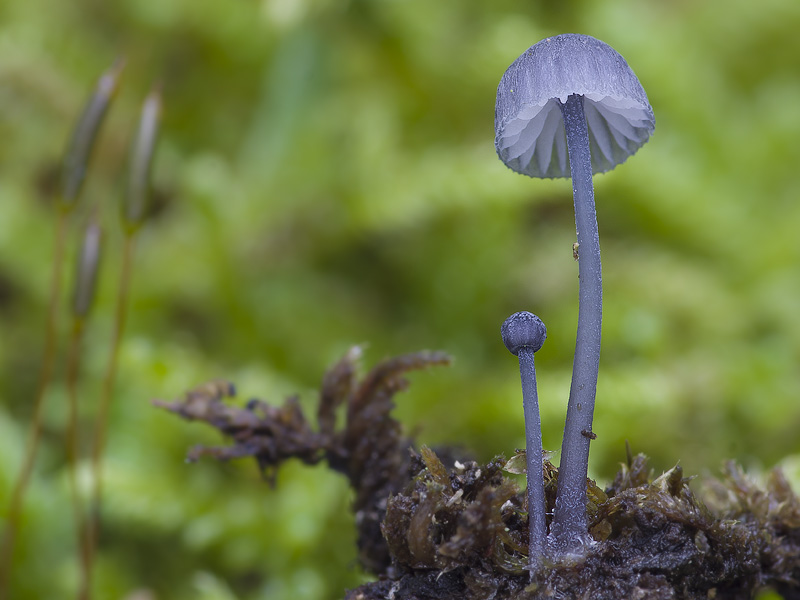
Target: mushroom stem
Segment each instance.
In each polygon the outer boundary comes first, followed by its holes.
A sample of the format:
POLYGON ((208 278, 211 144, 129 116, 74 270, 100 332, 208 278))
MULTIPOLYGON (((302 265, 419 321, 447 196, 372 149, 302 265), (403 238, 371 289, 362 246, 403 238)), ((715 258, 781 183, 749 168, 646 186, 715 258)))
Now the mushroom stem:
POLYGON ((551 528, 555 552, 560 553, 573 553, 579 551, 587 535, 587 498, 586 485, 590 440, 600 356, 602 308, 602 284, 599 240, 593 191, 591 157, 583 96, 571 94, 561 106, 565 126, 573 190, 579 258, 579 313, 573 371, 558 476, 558 488, 553 522, 551 528))
POLYGON ((531 577, 538 566, 544 553, 547 533, 543 467, 543 450, 534 358, 534 353, 540 349, 546 339, 546 329, 542 321, 535 315, 526 311, 515 313, 505 320, 501 328, 501 334, 505 347, 519 359, 522 388, 526 438, 527 486, 529 526, 529 565, 531 577))
POLYGON ((529 523, 529 564, 532 572, 544 553, 546 534, 547 536, 545 496, 543 474, 543 449, 536 377, 534 361, 534 348, 524 347, 518 351, 522 388, 526 441, 526 458, 527 492, 529 523))

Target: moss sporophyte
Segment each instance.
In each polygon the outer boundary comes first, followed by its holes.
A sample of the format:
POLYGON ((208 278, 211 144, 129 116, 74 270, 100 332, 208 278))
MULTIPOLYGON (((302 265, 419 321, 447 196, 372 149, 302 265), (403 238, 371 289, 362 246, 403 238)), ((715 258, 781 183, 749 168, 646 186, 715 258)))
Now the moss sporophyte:
MULTIPOLYGON (((123 61, 118 61, 98 79, 94 90, 86 102, 64 153, 59 180, 50 290, 44 338, 44 347, 23 461, 12 488, 7 510, 8 517, 0 541, 0 600, 9 597, 10 575, 14 558, 17 533, 20 525, 25 496, 32 477, 42 433, 42 425, 45 401, 53 375, 59 325, 59 308, 70 218, 75 212, 104 119, 118 91, 124 66, 123 61)), ((80 290, 73 308, 77 311, 88 310, 90 283, 86 280, 80 290)), ((93 247, 94 234, 90 233, 89 247, 93 247)), ((83 316, 76 313, 78 320, 82 322, 83 316)), ((90 248, 89 255, 96 252, 90 248)))
MULTIPOLYGON (((106 444, 110 409, 118 363, 118 356, 126 318, 135 234, 151 212, 149 198, 152 162, 159 131, 161 110, 161 93, 155 88, 144 103, 132 147, 128 180, 121 215, 124 234, 123 257, 111 343, 91 443, 91 498, 85 503, 78 481, 82 432, 79 401, 84 332, 91 317, 99 266, 104 252, 101 233, 102 207, 97 204, 92 210, 78 252, 71 307, 72 331, 66 359, 67 421, 65 427, 65 454, 69 475, 78 550, 75 555, 79 562, 78 599, 89 600, 92 596, 92 572, 100 528, 102 488, 102 462, 106 444)), ((0 539, 0 600, 15 595, 9 574, 14 572, 15 541, 22 521, 25 494, 32 477, 38 448, 43 431, 44 402, 53 376, 59 326, 59 307, 61 303, 62 275, 68 229, 75 213, 104 120, 120 86, 124 63, 118 60, 98 81, 81 114, 63 157, 58 192, 56 234, 43 358, 33 408, 30 430, 22 464, 10 495, 7 512, 8 517, 0 539)))

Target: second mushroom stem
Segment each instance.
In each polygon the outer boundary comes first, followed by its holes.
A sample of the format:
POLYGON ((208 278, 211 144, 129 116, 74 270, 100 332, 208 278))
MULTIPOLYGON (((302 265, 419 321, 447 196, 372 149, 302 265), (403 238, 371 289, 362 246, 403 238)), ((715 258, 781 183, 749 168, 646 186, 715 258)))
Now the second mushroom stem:
POLYGON ((594 199, 588 129, 585 117, 582 96, 570 95, 561 107, 565 126, 573 190, 579 258, 579 314, 573 370, 558 476, 558 490, 551 532, 556 552, 571 553, 579 550, 587 535, 587 497, 586 486, 589 450, 600 354, 602 309, 602 284, 599 239, 594 199))
POLYGON ((534 348, 526 346, 519 350, 518 355, 521 376, 526 437, 526 461, 528 508, 530 533, 529 538, 529 557, 531 570, 535 568, 544 552, 547 533, 544 484, 543 479, 543 452, 537 386, 534 361, 534 348))

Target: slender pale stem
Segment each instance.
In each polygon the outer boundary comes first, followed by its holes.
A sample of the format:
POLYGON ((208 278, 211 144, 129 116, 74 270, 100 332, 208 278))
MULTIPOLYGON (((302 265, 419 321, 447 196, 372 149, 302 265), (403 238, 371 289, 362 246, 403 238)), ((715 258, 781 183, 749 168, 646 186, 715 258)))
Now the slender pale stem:
POLYGON ((115 318, 109 357, 103 383, 99 412, 95 426, 92 450, 92 489, 87 529, 86 577, 79 598, 88 599, 91 595, 91 576, 100 528, 102 496, 102 461, 106 443, 109 414, 117 370, 119 349, 126 322, 128 293, 130 284, 135 237, 134 231, 125 235, 122 266, 116 304, 115 318))
POLYGON ((33 409, 31 424, 22 465, 11 494, 11 499, 9 503, 7 525, 0 546, 0 599, 5 600, 8 596, 16 535, 19 525, 24 497, 32 474, 41 434, 41 424, 44 399, 51 380, 56 346, 56 339, 58 327, 58 312, 61 289, 69 210, 59 209, 57 217, 49 304, 45 332, 44 352, 33 409))
POLYGON ((586 513, 587 499, 586 484, 590 441, 600 355, 602 308, 602 283, 599 238, 594 200, 588 130, 583 108, 583 96, 571 95, 561 107, 565 125, 573 189, 579 260, 579 314, 573 370, 558 477, 558 489, 552 529, 556 553, 579 552, 588 534, 586 513))
POLYGON ((527 486, 529 525, 529 559, 532 575, 544 552, 547 532, 546 526, 545 499, 543 476, 543 452, 540 417, 534 359, 534 350, 530 347, 522 347, 518 353, 521 377, 526 436, 527 486))
POLYGON ((88 549, 86 535, 86 524, 77 475, 79 449, 78 438, 78 395, 77 390, 80 371, 81 355, 81 343, 83 338, 84 322, 83 318, 77 316, 73 322, 73 329, 68 358, 67 375, 68 401, 68 418, 66 434, 66 453, 69 471, 71 491, 79 555, 81 580, 85 581, 88 576, 88 549))

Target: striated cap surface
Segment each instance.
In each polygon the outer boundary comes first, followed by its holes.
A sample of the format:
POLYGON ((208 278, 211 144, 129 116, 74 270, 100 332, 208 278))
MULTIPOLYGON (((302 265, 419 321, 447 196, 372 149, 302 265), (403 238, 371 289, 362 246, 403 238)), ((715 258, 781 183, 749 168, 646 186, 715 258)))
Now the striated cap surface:
POLYGON ((512 354, 517 355, 522 347, 530 347, 536 353, 542 346, 547 337, 545 325, 538 316, 526 311, 522 311, 513 314, 505 320, 501 327, 501 335, 504 344, 512 354))
POLYGON ((589 36, 578 34, 563 34, 542 40, 528 49, 507 69, 498 86, 495 117, 495 147, 500 158, 512 170, 533 177, 550 178, 570 176, 564 124, 560 106, 571 94, 582 95, 589 134, 593 173, 606 172, 623 162, 648 140, 655 128, 655 119, 645 91, 623 57, 607 44, 589 36))

